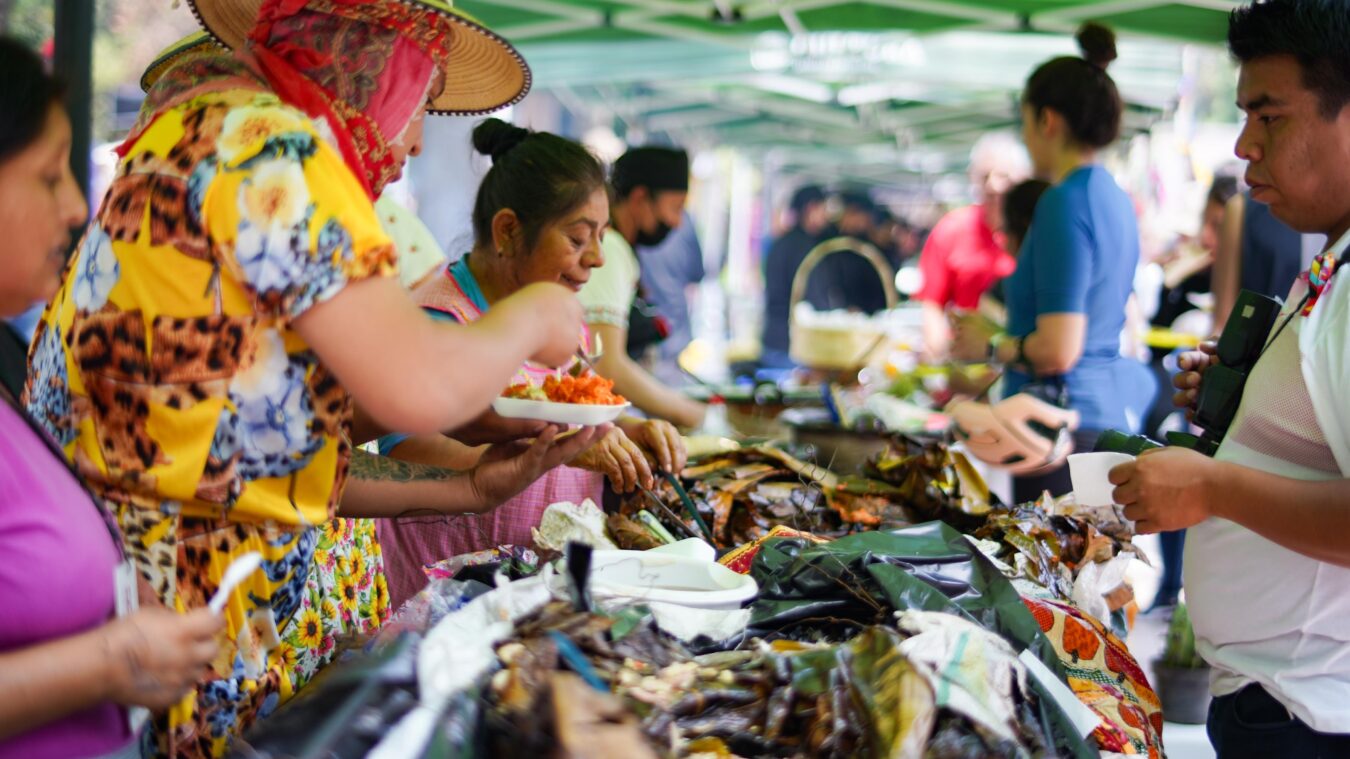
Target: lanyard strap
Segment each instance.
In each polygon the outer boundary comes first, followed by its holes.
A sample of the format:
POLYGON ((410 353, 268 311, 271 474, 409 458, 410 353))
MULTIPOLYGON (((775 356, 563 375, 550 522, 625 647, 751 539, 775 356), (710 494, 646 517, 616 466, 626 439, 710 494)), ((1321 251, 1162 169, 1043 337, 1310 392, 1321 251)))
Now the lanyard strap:
MULTIPOLYGON (((1294 318, 1305 314, 1305 310, 1309 308, 1315 297, 1320 297, 1320 291, 1316 293, 1312 290, 1310 283, 1308 291, 1297 305, 1290 312, 1266 342, 1258 359, 1273 345, 1275 341, 1294 318)), ((1326 282, 1322 283, 1324 288, 1330 285, 1329 277, 1342 270, 1350 263, 1350 246, 1342 250, 1338 259, 1334 259, 1336 263, 1326 282)), ((1350 239, 1349 231, 1333 248, 1347 243, 1350 239)))

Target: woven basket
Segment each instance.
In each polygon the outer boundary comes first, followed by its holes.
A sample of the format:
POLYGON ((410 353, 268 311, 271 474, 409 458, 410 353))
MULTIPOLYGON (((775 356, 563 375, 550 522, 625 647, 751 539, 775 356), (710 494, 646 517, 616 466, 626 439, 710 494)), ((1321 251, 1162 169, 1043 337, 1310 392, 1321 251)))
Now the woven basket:
POLYGON ((886 347, 885 330, 880 324, 868 328, 810 326, 798 324, 795 315, 797 304, 804 298, 810 274, 825 257, 839 253, 848 253, 861 256, 871 264, 881 279, 888 309, 894 308, 899 300, 894 283, 894 272, 878 249, 869 243, 852 237, 837 237, 818 244, 805 258, 796 273, 792 285, 790 303, 790 357, 799 364, 814 369, 849 371, 865 366, 876 352, 886 347))

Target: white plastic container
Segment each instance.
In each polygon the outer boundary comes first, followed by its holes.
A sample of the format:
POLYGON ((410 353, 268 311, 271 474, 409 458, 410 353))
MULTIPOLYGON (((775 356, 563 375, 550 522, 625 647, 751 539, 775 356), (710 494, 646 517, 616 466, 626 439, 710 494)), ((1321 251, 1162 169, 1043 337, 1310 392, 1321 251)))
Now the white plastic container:
POLYGON ((713 561, 650 551, 599 551, 592 553, 590 587, 592 595, 597 599, 616 598, 671 604, 693 608, 715 610, 736 610, 756 596, 758 589, 756 581, 748 575, 741 575, 713 561))
POLYGON ((658 554, 694 559, 711 562, 716 562, 716 550, 712 545, 699 538, 687 538, 676 542, 649 550, 658 554))
POLYGON ((1117 465, 1134 461, 1134 456, 1115 452, 1090 452, 1069 455, 1068 460, 1075 500, 1081 506, 1091 507, 1106 506, 1114 503, 1113 495, 1114 487, 1109 480, 1109 472, 1117 465))
POLYGON ((714 395, 708 400, 703 423, 699 429, 700 434, 721 437, 727 437, 735 434, 728 420, 728 412, 725 399, 719 395, 714 395))

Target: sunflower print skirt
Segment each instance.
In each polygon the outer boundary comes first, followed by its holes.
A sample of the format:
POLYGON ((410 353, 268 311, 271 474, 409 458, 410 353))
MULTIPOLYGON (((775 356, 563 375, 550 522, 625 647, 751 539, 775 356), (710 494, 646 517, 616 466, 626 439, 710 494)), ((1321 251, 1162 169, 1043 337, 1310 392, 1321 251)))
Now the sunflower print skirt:
MULTIPOLYGON (((274 593, 269 613, 252 613, 248 628, 238 633, 231 660, 215 662, 211 678, 154 724, 146 734, 145 755, 184 757, 218 757, 228 752, 232 738, 243 733, 258 719, 265 718, 311 680, 349 641, 374 633, 390 617, 389 597, 373 521, 335 518, 320 527, 295 531, 254 528, 265 545, 281 549, 275 561, 270 554, 261 573, 280 578, 288 570, 308 567, 304 572, 288 572, 285 576, 304 580, 274 593)), ((221 560, 211 561, 205 573, 217 576, 232 556, 256 545, 256 540, 238 541, 239 533, 251 531, 240 524, 183 519, 179 539, 180 568, 191 566, 198 555, 209 553, 221 560), (237 550, 220 550, 234 542, 237 550)), ((180 577, 179 591, 192 595, 191 586, 198 584, 180 577)), ((215 587, 220 577, 211 575, 199 584, 215 587)))

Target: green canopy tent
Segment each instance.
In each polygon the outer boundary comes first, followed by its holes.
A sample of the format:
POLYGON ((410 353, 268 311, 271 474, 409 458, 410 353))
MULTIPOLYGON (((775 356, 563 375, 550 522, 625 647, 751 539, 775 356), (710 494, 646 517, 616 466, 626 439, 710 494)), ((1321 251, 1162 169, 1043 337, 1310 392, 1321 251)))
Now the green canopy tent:
POLYGON ((971 143, 987 130, 1015 127, 1017 91, 1033 66, 1053 55, 1076 53, 1071 34, 1086 19, 1112 25, 1121 36, 1121 58, 1111 69, 1128 101, 1127 132, 1145 128, 1175 102, 1183 66, 1182 42, 1209 45, 1218 53, 1235 0, 738 0, 462 0, 459 4, 520 46, 536 73, 535 88, 553 94, 571 111, 611 114, 621 136, 627 128, 693 145, 729 145, 766 156, 777 170, 829 179, 891 185, 920 182, 962 168, 971 143))
POLYGON ((1081 20, 1094 19, 1130 33, 1218 44, 1224 37, 1227 12, 1241 3, 1227 0, 466 0, 458 4, 516 42, 601 42, 661 38, 733 44, 747 36, 765 32, 909 30, 924 33, 964 30, 1022 31, 1036 29, 1051 32, 1071 31, 1081 20))

